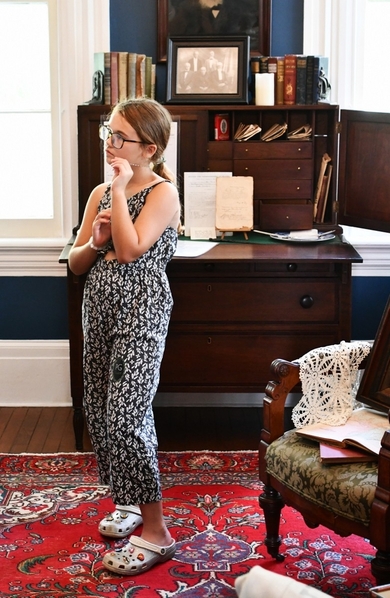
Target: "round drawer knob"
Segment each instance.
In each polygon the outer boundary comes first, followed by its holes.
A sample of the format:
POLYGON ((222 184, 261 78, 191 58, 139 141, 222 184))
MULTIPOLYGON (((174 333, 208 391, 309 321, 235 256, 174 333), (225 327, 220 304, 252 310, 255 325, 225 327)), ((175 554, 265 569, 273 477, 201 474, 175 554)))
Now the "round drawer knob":
POLYGON ((295 263, 291 263, 287 264, 287 271, 290 272, 296 272, 297 270, 297 264, 295 263))
POLYGON ((297 170, 300 171, 301 169, 300 165, 299 167, 298 165, 297 170))
POLYGON ((312 307, 314 303, 314 299, 309 295, 305 295, 307 296, 303 296, 300 300, 300 304, 303 308, 307 309, 312 307))
POLYGON ((296 189, 299 191, 300 189, 300 187, 298 185, 296 189))

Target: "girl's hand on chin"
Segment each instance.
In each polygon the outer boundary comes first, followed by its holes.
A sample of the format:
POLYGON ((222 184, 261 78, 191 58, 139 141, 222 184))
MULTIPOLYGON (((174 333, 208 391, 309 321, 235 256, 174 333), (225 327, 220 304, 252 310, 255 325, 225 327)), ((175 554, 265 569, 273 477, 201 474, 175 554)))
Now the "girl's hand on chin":
POLYGON ((113 169, 112 188, 119 189, 124 189, 129 181, 133 177, 134 172, 128 161, 122 158, 116 158, 111 162, 111 166, 113 169))

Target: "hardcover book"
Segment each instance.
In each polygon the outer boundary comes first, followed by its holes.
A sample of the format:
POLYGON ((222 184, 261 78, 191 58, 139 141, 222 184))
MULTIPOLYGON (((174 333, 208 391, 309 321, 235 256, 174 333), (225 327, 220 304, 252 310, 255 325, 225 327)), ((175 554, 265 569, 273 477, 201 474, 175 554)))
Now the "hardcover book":
POLYGON ((291 105, 296 103, 296 87, 297 65, 297 56, 293 54, 285 54, 284 73, 284 104, 291 105))
POLYGON ((302 105, 306 104, 306 82, 307 60, 307 56, 301 55, 297 56, 296 87, 296 104, 302 105))
POLYGON ((296 430, 296 433, 312 440, 325 441, 330 444, 346 448, 351 446, 378 456, 381 446, 381 440, 385 431, 390 429, 390 424, 387 415, 367 408, 362 408, 354 411, 345 424, 338 426, 332 426, 325 424, 313 424, 296 430))
POLYGON ((313 79, 314 59, 314 55, 307 55, 306 80, 306 104, 313 104, 313 79))
POLYGON ((320 458, 322 463, 329 464, 336 464, 360 462, 369 462, 377 460, 377 456, 370 452, 362 451, 357 449, 340 447, 326 443, 320 442, 320 458))
POLYGON ((102 71, 104 78, 104 103, 110 106, 111 102, 111 59, 110 52, 94 52, 94 71, 102 71))
POLYGON ((127 97, 127 90, 128 68, 128 52, 118 52, 118 91, 119 101, 124 101, 127 97))
POLYGON ((134 99, 136 96, 136 73, 137 53, 132 52, 128 54, 128 76, 127 91, 127 95, 130 99, 134 99))
POLYGON ((284 65, 285 61, 284 57, 280 56, 281 57, 277 57, 277 69, 276 84, 275 103, 278 105, 283 105, 284 101, 284 65))
POLYGON ((111 104, 113 105, 117 103, 119 98, 119 90, 118 67, 118 52, 110 52, 111 62, 111 76, 110 80, 111 88, 111 104))
POLYGON ((145 94, 145 72, 146 54, 137 54, 136 67, 136 98, 142 98, 145 94))

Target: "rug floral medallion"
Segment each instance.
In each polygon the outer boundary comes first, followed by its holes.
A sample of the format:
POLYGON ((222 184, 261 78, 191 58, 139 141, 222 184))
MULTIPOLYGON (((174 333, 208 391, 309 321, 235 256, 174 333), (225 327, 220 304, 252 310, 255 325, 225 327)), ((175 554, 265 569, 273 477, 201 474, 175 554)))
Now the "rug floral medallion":
POLYGON ((71 598, 76 597, 119 598, 220 598, 235 597, 234 580, 256 564, 306 583, 332 596, 368 598, 370 589, 375 583, 370 571, 370 563, 375 551, 366 540, 356 537, 342 538, 322 527, 312 530, 306 527, 299 513, 285 506, 281 525, 283 562, 278 562, 269 556, 264 545, 265 530, 263 514, 258 502, 261 487, 258 477, 258 452, 203 452, 160 453, 160 464, 164 495, 164 511, 170 531, 177 543, 175 558, 139 576, 122 576, 107 571, 101 563, 106 550, 122 546, 127 540, 111 540, 100 535, 97 528, 100 519, 114 508, 107 487, 99 485, 95 459, 92 453, 0 455, 0 598, 71 598))

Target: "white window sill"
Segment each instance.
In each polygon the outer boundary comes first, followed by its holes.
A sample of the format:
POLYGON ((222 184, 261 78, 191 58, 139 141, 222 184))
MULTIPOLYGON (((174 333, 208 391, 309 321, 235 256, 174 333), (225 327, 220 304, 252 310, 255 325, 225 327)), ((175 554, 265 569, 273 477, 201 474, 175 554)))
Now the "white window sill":
POLYGON ((40 276, 57 277, 66 276, 66 264, 59 263, 59 258, 62 251, 68 242, 69 238, 63 239, 56 238, 54 239, 0 239, 0 276, 13 276, 17 277, 28 276, 40 276))

